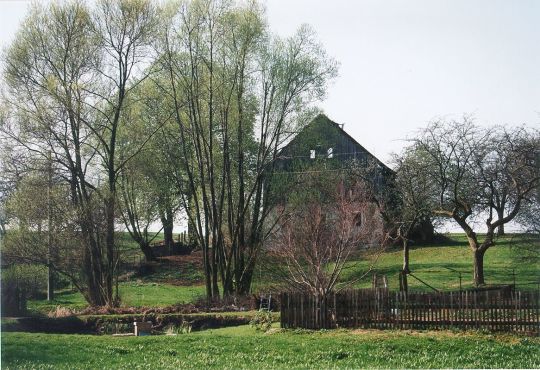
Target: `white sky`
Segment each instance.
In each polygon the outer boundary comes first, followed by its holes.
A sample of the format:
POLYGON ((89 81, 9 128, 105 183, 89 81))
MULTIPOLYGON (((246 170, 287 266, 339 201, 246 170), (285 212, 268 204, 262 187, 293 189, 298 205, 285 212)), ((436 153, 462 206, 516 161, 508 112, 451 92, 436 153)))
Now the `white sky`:
MULTIPOLYGON (((328 99, 320 105, 330 118, 339 123, 345 123, 345 129, 364 146, 383 161, 389 163, 390 153, 400 150, 405 144, 404 140, 432 119, 443 116, 457 118, 464 114, 473 114, 479 124, 521 125, 540 126, 540 1, 536 0, 332 0, 266 0, 266 5, 269 25, 273 31, 283 36, 291 35, 302 23, 310 24, 316 31, 328 53, 341 63, 340 75, 328 90, 328 99)), ((0 1, 0 45, 2 49, 10 43, 25 14, 30 1, 0 1)))
POLYGON ((531 126, 538 126, 540 122, 540 1, 451 0, 368 1, 342 0, 323 1, 303 0, 268 0, 267 5, 270 27, 276 32, 283 35, 291 34, 302 23, 312 24, 329 53, 341 63, 340 76, 328 92, 328 98, 321 106, 333 121, 345 124, 345 129, 363 145, 388 164, 390 152, 399 150, 404 144, 403 140, 432 119, 440 116, 459 117, 464 113, 473 114, 479 124, 519 125, 525 123, 531 126))
MULTIPOLYGON (((315 30, 329 54, 341 63, 340 75, 329 89, 327 99, 320 105, 330 118, 339 123, 345 123, 345 129, 364 146, 387 164, 392 152, 399 151, 405 144, 404 140, 432 119, 441 116, 458 118, 463 114, 473 114, 479 124, 519 125, 525 123, 533 127, 540 125, 540 0, 408 0, 265 0, 269 24, 273 31, 283 36, 291 35, 302 23, 310 24, 315 30)), ((4 48, 12 39, 31 2, 30 1, 0 1, 0 45, 4 48)))

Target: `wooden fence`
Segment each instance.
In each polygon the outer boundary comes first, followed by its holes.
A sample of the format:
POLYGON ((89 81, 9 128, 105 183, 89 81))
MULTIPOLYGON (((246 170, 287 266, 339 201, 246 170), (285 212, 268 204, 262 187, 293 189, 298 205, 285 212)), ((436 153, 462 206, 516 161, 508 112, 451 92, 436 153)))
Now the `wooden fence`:
POLYGON ((488 291, 476 292, 472 291, 431 293, 391 292, 385 289, 364 289, 346 291, 330 295, 324 300, 308 294, 290 292, 281 294, 281 326, 285 328, 298 328, 317 329, 342 327, 347 328, 430 329, 447 329, 451 328, 468 329, 480 329, 494 331, 521 332, 536 335, 540 334, 540 293, 535 291, 488 291))

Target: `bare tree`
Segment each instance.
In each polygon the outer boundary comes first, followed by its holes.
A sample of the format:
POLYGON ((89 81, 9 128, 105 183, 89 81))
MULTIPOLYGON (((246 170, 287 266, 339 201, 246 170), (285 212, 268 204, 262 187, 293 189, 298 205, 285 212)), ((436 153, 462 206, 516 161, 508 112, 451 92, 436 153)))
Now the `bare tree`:
POLYGON ((410 272, 410 263, 409 250, 412 239, 421 234, 427 228, 432 228, 431 211, 429 200, 431 179, 425 175, 413 150, 407 149, 402 153, 393 157, 394 171, 383 167, 378 160, 353 160, 350 164, 350 175, 369 189, 368 193, 371 197, 371 201, 376 205, 384 222, 385 238, 386 243, 391 244, 400 243, 403 252, 402 267, 400 278, 400 290, 408 290, 407 276, 410 272))
POLYGON ((429 125, 420 137, 414 140, 414 149, 419 160, 418 164, 425 172, 426 178, 432 178, 434 186, 431 196, 433 211, 436 216, 452 219, 462 228, 466 235, 474 257, 474 282, 476 286, 485 284, 483 263, 485 252, 496 243, 496 230, 514 219, 518 214, 523 204, 538 186, 540 181, 538 167, 532 154, 539 152, 540 138, 538 132, 521 128, 510 130, 500 128, 480 129, 467 117, 462 122, 454 121, 450 122, 438 121, 429 125), (482 241, 475 229, 474 220, 484 218, 486 233, 482 241))
POLYGON ((380 252, 384 237, 383 223, 380 217, 369 217, 374 214, 372 209, 375 205, 365 187, 358 185, 348 189, 342 182, 337 184, 335 194, 324 201, 316 198, 311 201, 305 201, 280 220, 279 226, 274 233, 273 249, 284 263, 286 270, 284 276, 288 286, 294 290, 305 291, 323 299, 331 292, 350 285, 354 281, 340 281, 341 274, 353 257, 362 249, 368 248, 380 252))
POLYGON ((382 209, 381 213, 385 220, 388 240, 392 242, 400 242, 403 254, 402 259, 402 269, 400 277, 400 289, 404 291, 408 290, 407 274, 411 273, 410 266, 410 241, 423 232, 422 228, 428 228, 432 231, 433 223, 429 198, 432 188, 431 177, 426 176, 421 164, 421 160, 414 151, 407 148, 402 154, 394 156, 395 172, 387 180, 377 193, 381 199, 378 203, 382 209))
MULTIPOLYGON (((515 220, 522 228, 522 233, 513 237, 518 241, 512 245, 515 248, 521 249, 511 256, 518 263, 523 263, 534 264, 540 262, 540 185, 531 194, 523 205, 515 220)), ((540 171, 540 152, 530 153, 530 159, 535 161, 537 169, 540 171)))

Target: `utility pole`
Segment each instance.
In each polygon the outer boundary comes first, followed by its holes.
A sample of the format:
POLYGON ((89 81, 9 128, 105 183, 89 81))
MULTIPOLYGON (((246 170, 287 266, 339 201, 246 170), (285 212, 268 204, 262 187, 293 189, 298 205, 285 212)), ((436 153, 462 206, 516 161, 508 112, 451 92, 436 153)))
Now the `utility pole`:
POLYGON ((47 283, 47 300, 50 301, 54 300, 54 278, 52 266, 52 248, 53 239, 52 232, 53 234, 52 209, 51 199, 52 185, 52 157, 50 149, 48 155, 48 171, 47 194, 47 214, 48 220, 47 261, 47 270, 48 274, 47 283))

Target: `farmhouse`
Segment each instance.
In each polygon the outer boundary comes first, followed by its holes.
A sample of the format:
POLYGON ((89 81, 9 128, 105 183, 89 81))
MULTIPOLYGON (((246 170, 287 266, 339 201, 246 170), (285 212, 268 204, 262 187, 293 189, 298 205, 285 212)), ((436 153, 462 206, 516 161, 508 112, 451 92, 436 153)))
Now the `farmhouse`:
MULTIPOLYGON (((287 145, 283 147, 276 162, 276 178, 273 182, 273 203, 279 207, 290 202, 295 193, 315 190, 324 196, 325 192, 335 191, 335 187, 338 181, 342 181, 348 186, 352 187, 356 184, 362 183, 372 190, 373 203, 365 213, 359 216, 358 223, 373 226, 378 224, 382 229, 386 229, 379 206, 384 206, 388 207, 400 201, 394 196, 382 195, 384 191, 391 189, 394 172, 359 143, 343 129, 343 125, 336 123, 323 114, 320 114, 295 135, 287 145)), ((424 242, 433 239, 433 225, 427 220, 417 227, 412 236, 414 240, 424 242)))
MULTIPOLYGON (((366 192, 354 202, 360 201, 362 206, 355 219, 358 230, 372 230, 374 244, 384 233, 385 225, 380 210, 378 193, 390 186, 393 171, 368 151, 346 132, 341 126, 324 115, 320 114, 295 135, 287 145, 282 148, 277 159, 274 177, 271 185, 272 203, 275 208, 275 214, 270 217, 270 224, 276 220, 274 216, 284 210, 293 209, 298 205, 310 202, 332 204, 339 186, 343 186, 351 195, 356 192, 355 197, 362 192, 366 192)), ((272 249, 274 241, 268 241, 267 245, 272 249)))

